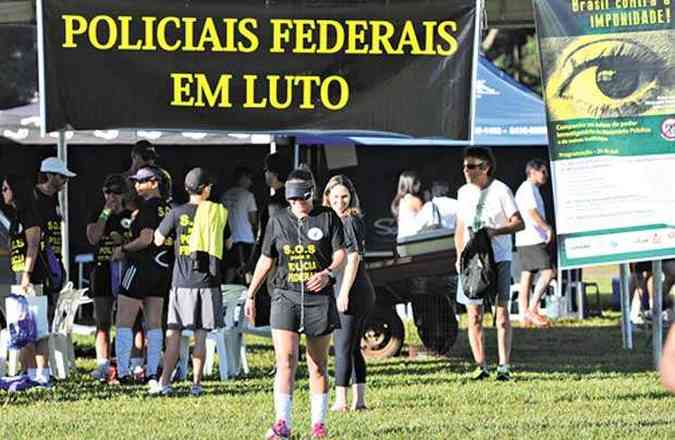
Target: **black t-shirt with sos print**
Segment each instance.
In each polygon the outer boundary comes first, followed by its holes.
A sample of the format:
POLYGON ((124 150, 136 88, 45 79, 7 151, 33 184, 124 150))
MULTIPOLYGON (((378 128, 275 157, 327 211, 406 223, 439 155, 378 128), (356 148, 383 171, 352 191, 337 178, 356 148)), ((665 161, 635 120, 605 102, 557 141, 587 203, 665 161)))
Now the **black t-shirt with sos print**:
MULTIPOLYGON (((157 197, 146 200, 139 210, 131 225, 131 229, 132 241, 139 237, 142 230, 146 229, 150 229, 154 232, 157 228, 165 216, 170 212, 171 208, 168 203, 157 197)), ((138 264, 145 264, 165 269, 169 268, 173 261, 173 240, 166 240, 162 246, 157 247, 154 243, 138 252, 129 252, 126 256, 138 264)))
MULTIPOLYGON (((267 225, 262 250, 262 254, 268 257, 277 259, 277 266, 272 283, 274 288, 300 292, 301 286, 315 274, 324 270, 331 264, 333 252, 348 247, 344 235, 342 222, 332 209, 324 207, 315 207, 304 220, 298 219, 288 207, 271 218, 267 225)), ((327 286, 318 294, 333 295, 333 290, 332 286, 327 286)))
MULTIPOLYGON (((106 264, 110 262, 114 247, 119 246, 121 241, 128 242, 131 238, 131 231, 130 229, 132 220, 130 211, 126 210, 117 213, 111 213, 106 222, 104 232, 96 247, 95 260, 96 264, 106 264)), ((95 224, 98 220, 101 209, 91 211, 88 221, 89 224, 95 224)))

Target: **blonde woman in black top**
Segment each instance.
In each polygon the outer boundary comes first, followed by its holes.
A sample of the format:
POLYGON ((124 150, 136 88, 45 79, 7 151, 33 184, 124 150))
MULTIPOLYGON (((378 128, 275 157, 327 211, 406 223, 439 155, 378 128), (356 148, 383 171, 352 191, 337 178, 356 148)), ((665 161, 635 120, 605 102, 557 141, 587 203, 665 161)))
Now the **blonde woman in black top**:
POLYGON ((350 273, 338 273, 336 286, 337 304, 342 328, 335 330, 335 373, 336 395, 332 411, 344 412, 348 410, 347 399, 347 391, 351 381, 352 391, 352 410, 366 410, 365 396, 366 384, 366 364, 361 350, 360 343, 366 319, 375 302, 374 289, 366 271, 363 259, 365 248, 365 226, 361 216, 358 196, 354 186, 348 177, 340 174, 330 179, 325 188, 323 195, 323 205, 331 207, 343 222, 345 237, 348 244, 348 263, 359 269, 350 273))

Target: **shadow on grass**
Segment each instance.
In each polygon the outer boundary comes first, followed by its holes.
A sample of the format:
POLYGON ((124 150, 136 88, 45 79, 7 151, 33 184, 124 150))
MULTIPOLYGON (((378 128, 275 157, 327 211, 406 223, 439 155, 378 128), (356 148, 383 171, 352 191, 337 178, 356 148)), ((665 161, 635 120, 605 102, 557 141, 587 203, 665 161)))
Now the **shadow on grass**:
MULTIPOLYGON (((651 331, 645 331, 633 333, 634 349, 631 351, 622 349, 622 336, 619 326, 554 327, 539 329, 514 327, 513 334, 511 364, 516 372, 543 373, 551 373, 551 380, 558 380, 557 374, 576 375, 648 372, 654 371, 652 356, 651 331)), ((374 374, 382 375, 451 373, 460 374, 467 374, 475 368, 466 330, 461 330, 452 352, 446 357, 431 357, 420 360, 407 359, 407 350, 403 351, 400 358, 383 362, 379 361, 371 363, 369 367, 374 374)), ((492 327, 485 327, 485 349, 489 365, 497 364, 497 342, 496 329, 492 327)), ((523 377, 518 380, 548 380, 544 377, 523 377)))

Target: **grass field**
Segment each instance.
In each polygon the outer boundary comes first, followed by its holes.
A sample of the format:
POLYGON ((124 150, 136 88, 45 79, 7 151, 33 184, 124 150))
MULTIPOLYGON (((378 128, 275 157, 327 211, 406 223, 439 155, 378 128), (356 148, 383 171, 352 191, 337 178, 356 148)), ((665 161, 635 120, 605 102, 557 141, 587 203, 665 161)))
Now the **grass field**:
MULTIPOLYGON (((461 333, 450 358, 419 357, 415 360, 408 359, 406 349, 401 357, 369 364, 369 412, 330 414, 328 424, 331 439, 445 439, 449 438, 518 439, 599 438, 661 439, 675 438, 675 399, 663 390, 652 367, 651 347, 648 333, 636 334, 636 349, 632 352, 622 351, 617 313, 605 313, 606 317, 577 322, 560 322, 553 328, 541 330, 516 328, 514 335, 513 362, 515 381, 501 384, 492 378, 480 383, 468 381, 467 374, 473 367, 465 335, 461 333)), ((180 439, 193 438, 224 439, 260 439, 272 421, 271 378, 267 374, 274 361, 268 339, 254 339, 248 355, 253 369, 249 377, 226 382, 206 381, 207 394, 200 398, 190 398, 188 383, 176 385, 177 395, 166 398, 147 397, 143 387, 114 387, 96 384, 83 373, 78 374, 51 390, 33 390, 23 394, 10 395, 0 391, 0 439, 180 439)), ((300 379, 295 397, 294 438, 306 438, 309 427, 309 406, 306 380, 300 379)), ((489 329, 486 343, 493 362, 496 354, 494 329, 489 329)), ((91 354, 93 340, 79 340, 78 353, 91 354)), ((82 373, 93 367, 92 358, 80 358, 77 364, 82 373)), ((306 370, 302 368, 298 377, 306 378, 306 370)), ((409 342, 415 344, 415 338, 409 333, 409 342)))

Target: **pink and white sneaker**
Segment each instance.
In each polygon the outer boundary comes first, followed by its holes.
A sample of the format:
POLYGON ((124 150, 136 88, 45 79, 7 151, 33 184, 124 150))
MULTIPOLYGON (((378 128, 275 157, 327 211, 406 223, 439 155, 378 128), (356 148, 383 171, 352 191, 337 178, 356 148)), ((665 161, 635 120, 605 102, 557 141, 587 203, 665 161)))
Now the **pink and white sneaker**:
POLYGON ((281 420, 277 420, 267 432, 265 436, 265 440, 287 440, 290 438, 291 432, 286 423, 286 421, 279 419, 281 420))
POLYGON ((311 434, 311 438, 314 439, 323 439, 328 437, 328 434, 324 423, 320 423, 315 423, 312 427, 311 434))

